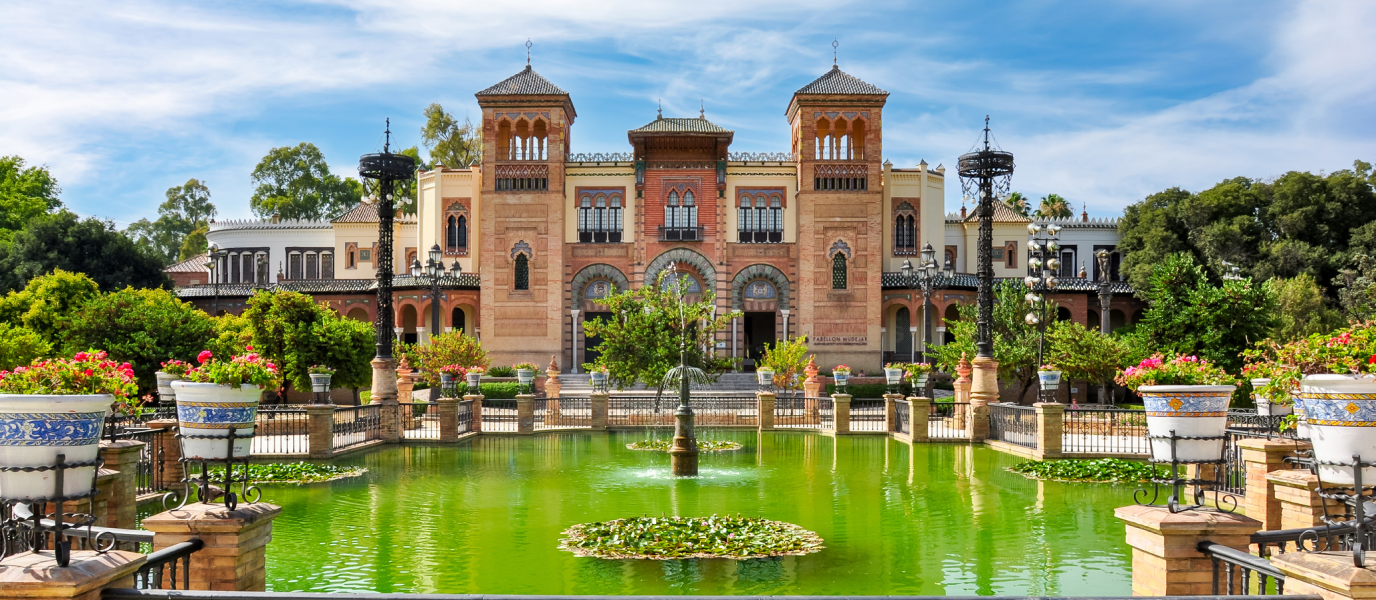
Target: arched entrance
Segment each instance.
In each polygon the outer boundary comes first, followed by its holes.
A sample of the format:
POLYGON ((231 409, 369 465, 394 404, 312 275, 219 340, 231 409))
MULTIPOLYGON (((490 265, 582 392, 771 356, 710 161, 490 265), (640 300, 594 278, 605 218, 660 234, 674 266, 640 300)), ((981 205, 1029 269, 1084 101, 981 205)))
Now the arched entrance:
POLYGON ((599 300, 619 292, 623 292, 629 290, 629 279, 618 269, 610 265, 599 263, 585 267, 578 272, 570 282, 571 308, 576 309, 580 312, 571 318, 577 319, 572 323, 574 339, 574 362, 580 372, 581 365, 595 362, 600 355, 597 349, 601 342, 601 338, 586 336, 584 324, 598 319, 611 320, 612 314, 599 300))
POLYGON ((906 361, 911 358, 913 351, 913 335, 911 329, 911 311, 905 306, 900 308, 895 312, 894 327, 896 360, 901 361, 906 361))
POLYGON ((418 337, 416 328, 418 319, 417 312, 414 306, 408 304, 402 308, 400 324, 402 331, 401 341, 411 344, 417 343, 418 337))
POLYGON ((944 312, 943 317, 945 328, 944 343, 954 343, 955 339, 953 332, 952 334, 953 325, 961 319, 959 313, 960 303, 952 303, 947 306, 944 312))
POLYGON ((450 326, 454 332, 466 332, 466 323, 464 311, 459 307, 455 306, 451 312, 450 326))
POLYGON ((347 318, 359 321, 366 322, 372 321, 369 317, 366 309, 360 307, 356 307, 348 311, 347 318))

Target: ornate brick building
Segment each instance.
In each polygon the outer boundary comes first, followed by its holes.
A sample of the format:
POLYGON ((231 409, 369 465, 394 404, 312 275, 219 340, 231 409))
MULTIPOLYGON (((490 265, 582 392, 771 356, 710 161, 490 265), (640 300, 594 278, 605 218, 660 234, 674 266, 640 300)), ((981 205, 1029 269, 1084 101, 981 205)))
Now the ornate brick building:
MULTIPOLYGON (((896 272, 926 244, 944 251, 958 273, 974 272, 962 220, 944 214, 946 175, 944 167, 899 169, 883 159, 883 112, 889 93, 834 67, 781 103, 792 136, 788 153, 732 152, 733 134, 704 117, 674 118, 660 116, 628 131, 629 152, 571 153, 571 130, 577 115, 571 95, 529 67, 475 95, 482 110, 483 157, 477 166, 419 171, 416 218, 398 222, 395 271, 405 274, 415 257, 438 245, 448 264, 458 262, 464 275, 446 278, 440 300, 443 327, 464 329, 479 336, 497 364, 558 356, 567 371, 595 357, 597 341, 585 338, 581 323, 608 315, 596 299, 650 282, 672 264, 693 293, 713 289, 719 311, 743 311, 717 339, 717 352, 741 358, 747 369, 766 343, 805 333, 819 363, 875 370, 888 357, 906 360, 914 342, 908 323, 921 313, 921 296, 908 289, 896 272)), ((208 237, 236 257, 251 256, 279 268, 276 278, 226 259, 214 285, 181 287, 181 294, 207 306, 218 292, 221 308, 237 312, 253 286, 272 285, 311 293, 351 318, 372 319, 370 244, 376 240, 376 212, 364 204, 328 224, 213 224, 208 237), (334 230, 334 243, 294 249, 291 242, 241 239, 246 232, 319 235, 321 228, 334 230)), ((430 318, 430 293, 422 281, 403 276, 396 283, 397 335, 423 341, 430 318)), ((935 297, 935 316, 948 315, 953 304, 973 300, 973 280, 956 276, 956 285, 935 297)), ((1087 306, 1089 286, 1064 296, 1087 306)), ((1116 224, 1096 221, 1111 237, 1116 244, 1116 224)))

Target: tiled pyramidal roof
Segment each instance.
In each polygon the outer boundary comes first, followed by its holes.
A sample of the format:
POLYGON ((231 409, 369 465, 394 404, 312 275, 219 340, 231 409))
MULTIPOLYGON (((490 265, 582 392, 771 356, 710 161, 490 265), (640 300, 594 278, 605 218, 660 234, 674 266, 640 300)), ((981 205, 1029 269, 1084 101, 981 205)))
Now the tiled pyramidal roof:
POLYGON ((872 95, 887 95, 888 92, 840 70, 836 64, 832 69, 822 76, 797 91, 796 94, 849 94, 872 95))
POLYGON ((475 96, 496 95, 568 95, 565 91, 534 71, 531 66, 527 65, 524 70, 484 90, 477 92, 475 96))
POLYGON ((639 128, 631 130, 631 133, 733 133, 732 131, 723 128, 703 118, 659 118, 639 128))

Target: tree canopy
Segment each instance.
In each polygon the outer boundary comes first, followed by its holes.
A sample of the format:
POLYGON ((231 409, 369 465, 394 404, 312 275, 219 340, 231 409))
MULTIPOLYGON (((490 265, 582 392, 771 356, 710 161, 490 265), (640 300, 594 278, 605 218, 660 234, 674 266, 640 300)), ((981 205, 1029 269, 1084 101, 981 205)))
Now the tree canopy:
POLYGON ((235 352, 242 352, 241 344, 246 333, 250 334, 254 350, 278 364, 285 385, 300 390, 310 390, 309 368, 314 365, 328 366, 336 370, 331 383, 337 387, 360 387, 371 380, 371 360, 374 355, 374 332, 371 324, 342 317, 326 306, 317 304, 310 297, 300 293, 283 291, 259 291, 248 300, 249 307, 240 318, 221 321, 222 329, 216 344, 235 352))
POLYGON ((56 210, 62 206, 59 196, 61 190, 52 174, 44 167, 25 167, 25 162, 20 156, 0 156, 0 240, 7 240, 13 232, 21 229, 33 218, 56 210))
MULTIPOLYGON (((1020 398, 1036 379, 1038 327, 1025 321, 1028 305, 1025 299, 1026 289, 1017 281, 1006 280, 997 282, 994 287, 993 326, 991 331, 993 342, 993 357, 998 362, 999 378, 1017 381, 1021 386, 1020 398)), ((939 362, 947 372, 953 372, 963 355, 972 358, 976 355, 975 339, 977 331, 976 322, 978 308, 975 303, 959 306, 959 319, 954 322, 947 320, 947 331, 954 337, 954 341, 938 347, 939 362)), ((1057 304, 1047 299, 1047 314, 1057 314, 1057 304)))
POLYGON ((191 234, 207 229, 209 220, 218 212, 210 200, 210 191, 202 181, 192 178, 182 185, 169 188, 166 192, 166 199, 158 208, 159 218, 152 222, 145 218, 131 224, 125 232, 139 243, 152 247, 168 263, 193 257, 205 251, 206 247, 203 231, 195 240, 191 234))
POLYGON ((450 168, 468 167, 480 162, 482 154, 482 131, 466 118, 462 125, 439 104, 433 102, 423 112, 426 122, 421 131, 422 144, 426 147, 431 164, 442 164, 450 168))
POLYGON ((163 272, 164 259, 152 249, 138 244, 114 228, 113 223, 93 218, 82 219, 71 212, 63 210, 53 215, 34 217, 25 229, 15 233, 10 244, 0 248, 0 291, 22 289, 32 278, 52 272, 56 269, 85 274, 103 290, 109 291, 131 286, 136 288, 167 287, 172 285, 163 272))
POLYGON ((256 189, 249 201, 253 213, 262 218, 269 218, 275 215, 285 219, 298 219, 315 220, 335 218, 359 202, 363 194, 363 186, 352 178, 341 178, 331 173, 323 154, 314 144, 304 142, 294 147, 286 146, 272 149, 255 167, 251 177, 256 189))
POLYGON ((129 362, 133 366, 140 388, 147 390, 156 386, 154 374, 163 362, 170 359, 192 362, 216 334, 215 321, 203 311, 177 298, 167 289, 125 289, 91 297, 75 312, 62 336, 68 353, 94 348, 107 351, 112 360, 129 362))

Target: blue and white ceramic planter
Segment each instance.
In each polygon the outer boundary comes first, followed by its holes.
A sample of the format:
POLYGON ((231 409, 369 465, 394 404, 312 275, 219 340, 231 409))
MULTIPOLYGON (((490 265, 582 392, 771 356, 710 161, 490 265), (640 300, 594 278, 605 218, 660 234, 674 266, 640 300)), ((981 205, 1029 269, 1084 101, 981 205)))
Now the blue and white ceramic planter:
POLYGON ((326 393, 330 392, 331 388, 332 373, 309 373, 312 386, 312 391, 316 393, 326 393))
POLYGON ((884 370, 887 384, 891 386, 896 386, 901 383, 905 370, 901 368, 893 368, 885 367, 884 370))
MULTIPOLYGON (((1144 399, 1149 435, 1168 437, 1173 430, 1178 437, 1207 437, 1219 439, 1199 440, 1176 440, 1175 458, 1182 462, 1203 462, 1220 460, 1223 454, 1224 436, 1227 420, 1227 411, 1235 385, 1158 385, 1141 387, 1136 391, 1144 399)), ((1153 460, 1168 462, 1172 459, 1171 439, 1151 439, 1153 460)))
MULTIPOLYGON (((243 458, 251 455, 251 445, 256 419, 256 413, 262 393, 256 385, 245 385, 237 389, 227 385, 178 381, 172 384, 176 393, 179 432, 184 436, 227 436, 232 427, 237 435, 246 437, 234 441, 233 458, 243 458)), ((197 439, 182 437, 182 457, 198 460, 223 460, 228 457, 228 439, 197 439)))
POLYGON ((159 371, 155 373, 160 403, 167 404, 172 404, 175 400, 175 392, 171 386, 172 382, 178 380, 178 376, 165 372, 159 371))
POLYGON ((837 386, 846 386, 851 373, 848 371, 833 371, 833 377, 837 386))
MULTIPOLYGON (((1302 379, 1300 393, 1316 460, 1320 462, 1350 463, 1355 455, 1365 462, 1376 462, 1376 377, 1370 376, 1338 375, 1307 375, 1302 379)), ((1320 466, 1319 476, 1323 484, 1349 485, 1353 483, 1353 469, 1349 467, 1320 466)), ((1363 482, 1376 482, 1376 468, 1364 468, 1362 474, 1363 482)))
MULTIPOLYGON (((0 465, 7 467, 37 467, 55 465, 57 454, 63 454, 67 463, 90 462, 97 458, 100 435, 114 399, 111 395, 6 395, 0 395, 0 465)), ((38 472, 0 472, 0 498, 19 500, 52 497, 56 491, 53 471, 38 472)), ((76 496, 90 493, 94 466, 65 470, 62 496, 76 496)))
POLYGON ((1037 373, 1040 386, 1044 391, 1056 391, 1060 386, 1062 371, 1039 371, 1037 373))
POLYGON ((480 393, 480 388, 482 373, 478 372, 470 372, 466 374, 468 390, 467 394, 475 395, 480 393))

